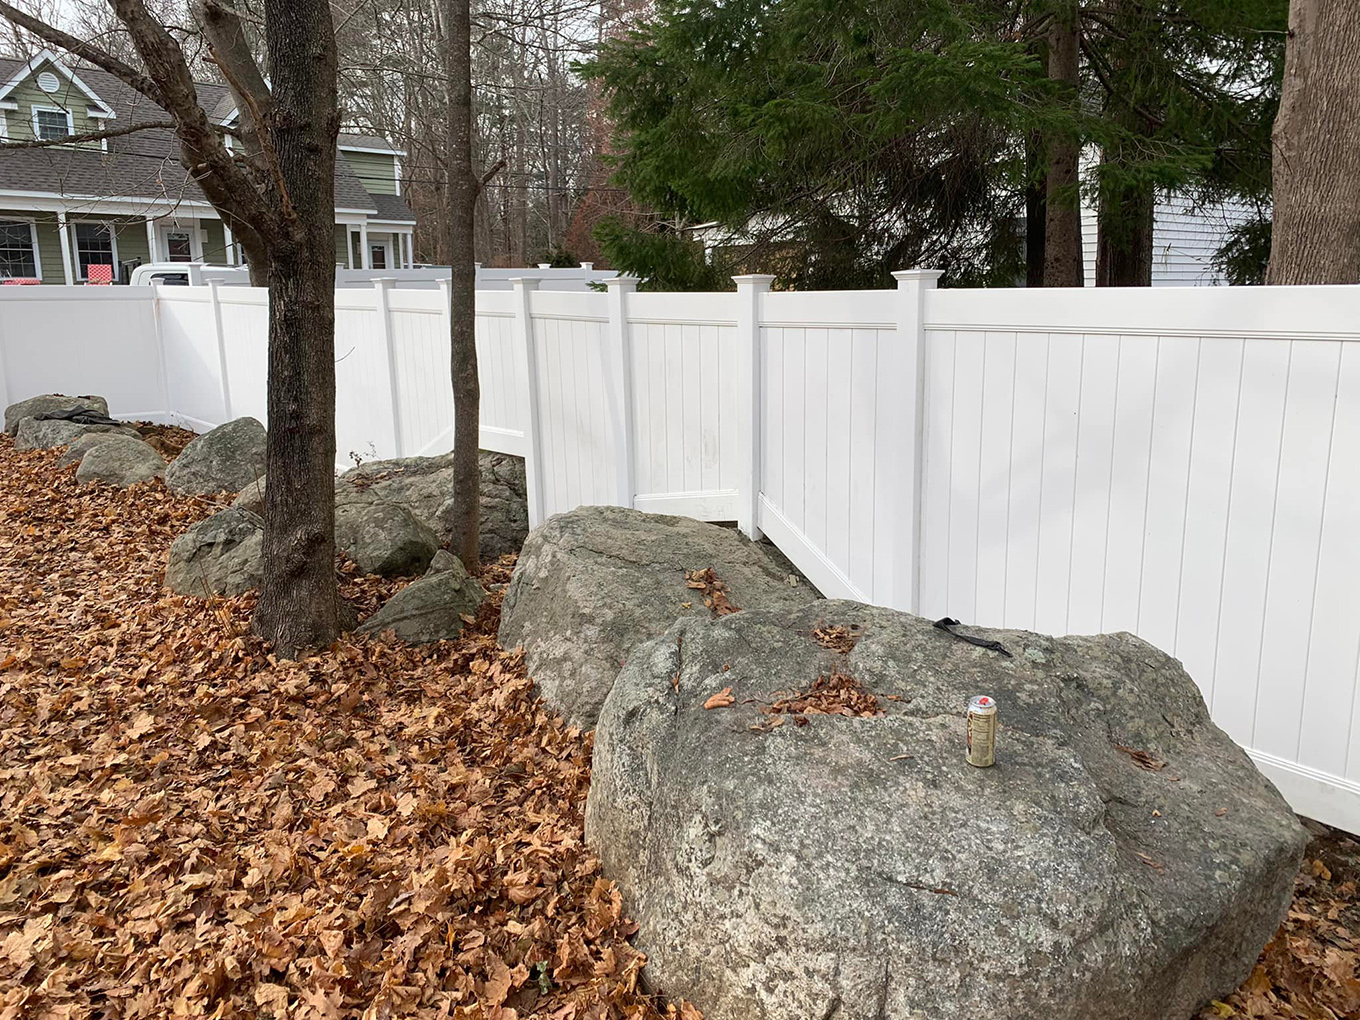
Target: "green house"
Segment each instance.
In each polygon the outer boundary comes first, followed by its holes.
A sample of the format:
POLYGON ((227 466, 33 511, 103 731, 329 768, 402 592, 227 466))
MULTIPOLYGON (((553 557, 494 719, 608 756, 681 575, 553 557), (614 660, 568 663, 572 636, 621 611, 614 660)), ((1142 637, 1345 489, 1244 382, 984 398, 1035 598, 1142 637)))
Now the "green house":
MULTIPOLYGON (((88 280, 91 266, 110 267, 115 280, 124 279, 135 265, 150 262, 196 261, 232 265, 241 263, 240 247, 179 159, 179 145, 171 130, 151 128, 113 138, 24 149, 0 149, 0 276, 74 285, 88 280)), ((46 49, 30 59, 0 57, 0 140, 57 140, 165 120, 165 113, 111 74, 97 69, 72 69, 55 53, 46 49)), ((335 181, 337 265, 348 268, 385 269, 411 266, 415 220, 402 195, 401 159, 405 154, 380 137, 344 133, 339 137, 335 181)), ((238 115, 228 89, 218 84, 198 85, 202 106, 218 124, 230 125, 238 115)), ((96 278, 110 270, 95 269, 96 278)))

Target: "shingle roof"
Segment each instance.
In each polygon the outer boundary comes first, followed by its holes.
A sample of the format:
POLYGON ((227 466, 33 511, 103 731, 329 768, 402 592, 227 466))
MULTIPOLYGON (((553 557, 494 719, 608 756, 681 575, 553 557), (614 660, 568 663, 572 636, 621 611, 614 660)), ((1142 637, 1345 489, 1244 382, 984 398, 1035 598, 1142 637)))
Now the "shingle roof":
POLYGON ((368 197, 377 207, 376 219, 392 221, 415 222, 415 217, 402 196, 375 194, 368 197))
MULTIPOLYGON (((172 130, 150 129, 108 140, 108 150, 56 147, 0 151, 0 189, 44 193, 70 197, 93 197, 135 202, 139 199, 206 202, 205 196, 179 162, 179 146, 172 130)), ((80 78, 115 111, 115 127, 168 119, 165 113, 114 76, 99 69, 80 69, 80 78)), ((335 207, 376 213, 378 207, 343 158, 336 161, 335 207)), ((203 107, 215 115, 220 108, 230 112, 231 96, 226 86, 201 83, 198 87, 203 107)), ((27 64, 23 59, 0 57, 0 82, 11 77, 27 64)))
POLYGON ((338 137, 338 146, 343 147, 349 146, 358 148, 373 149, 399 154, 401 150, 397 149, 389 140, 379 136, 365 134, 341 132, 338 137))

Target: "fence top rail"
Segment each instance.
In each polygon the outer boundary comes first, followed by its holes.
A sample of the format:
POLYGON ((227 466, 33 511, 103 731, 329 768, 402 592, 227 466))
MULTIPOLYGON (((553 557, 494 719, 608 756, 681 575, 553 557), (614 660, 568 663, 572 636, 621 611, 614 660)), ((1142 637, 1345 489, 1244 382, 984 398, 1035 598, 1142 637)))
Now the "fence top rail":
POLYGON ((940 330, 1206 337, 1360 340, 1360 286, 1296 286, 1292 287, 1230 287, 1009 289, 936 290, 925 295, 924 326, 927 330, 940 330))

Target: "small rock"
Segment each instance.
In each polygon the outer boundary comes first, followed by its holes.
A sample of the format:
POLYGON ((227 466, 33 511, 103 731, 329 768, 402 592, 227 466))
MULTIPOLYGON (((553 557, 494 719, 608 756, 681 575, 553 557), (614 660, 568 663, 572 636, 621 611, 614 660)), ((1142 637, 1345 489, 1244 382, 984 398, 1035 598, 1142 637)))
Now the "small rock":
POLYGON ((120 434, 111 432, 109 433, 88 433, 80 437, 70 445, 57 461, 56 468, 62 468, 79 464, 87 452, 95 446, 113 436, 120 434))
POLYGON ((439 541, 435 533, 402 505, 382 501, 354 503, 337 506, 335 512, 336 548, 353 561, 363 573, 387 576, 407 576, 422 573, 427 569, 439 547, 439 541))
POLYGON ((219 595, 234 596, 259 587, 263 578, 263 558, 262 553, 263 521, 258 515, 236 508, 228 508, 194 525, 171 544, 166 572, 166 583, 173 591, 198 596, 219 595))
POLYGON ((479 583, 467 574, 456 557, 451 557, 455 565, 416 580, 399 591, 358 629, 362 633, 381 633, 391 629, 398 638, 414 644, 456 639, 462 632, 465 625, 461 616, 475 614, 487 594, 479 583))
POLYGON ((76 480, 83 484, 101 482, 120 487, 125 487, 163 476, 166 469, 166 462, 156 450, 141 440, 127 436, 107 436, 87 450, 76 473, 76 480))
POLYGON ((461 560, 450 552, 444 549, 439 549, 434 555, 426 572, 427 576, 454 569, 464 569, 461 560))
POLYGON ((267 481, 266 476, 262 475, 241 489, 232 506, 252 512, 263 517, 267 481))
POLYGON ((20 421, 25 418, 56 411, 88 410, 104 416, 109 414, 107 401, 101 396, 68 396, 53 394, 44 394, 7 406, 4 413, 4 425, 5 433, 11 436, 16 436, 20 421))
POLYGON ((87 425, 59 419, 46 420, 26 417, 19 421, 15 436, 15 449, 20 450, 45 449, 71 445, 84 436, 95 434, 114 434, 140 438, 137 430, 130 426, 108 425, 87 425))
POLYGON ((166 483, 178 495, 208 495, 223 492, 239 492, 265 472, 267 431, 259 421, 251 417, 242 417, 217 427, 191 441, 166 470, 166 483))

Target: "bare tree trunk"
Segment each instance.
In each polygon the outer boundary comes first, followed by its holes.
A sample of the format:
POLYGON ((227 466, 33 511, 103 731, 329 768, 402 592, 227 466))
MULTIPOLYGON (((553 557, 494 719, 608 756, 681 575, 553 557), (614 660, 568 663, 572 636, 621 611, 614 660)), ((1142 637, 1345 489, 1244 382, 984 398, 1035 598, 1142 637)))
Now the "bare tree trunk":
POLYGON ((1271 255, 1266 280, 1267 284, 1354 284, 1360 281, 1360 5, 1353 0, 1291 0, 1283 91, 1273 131, 1273 220, 1271 255))
POLYGON ((479 184, 472 170, 473 121, 472 114, 470 0, 446 0, 445 54, 444 63, 447 80, 449 223, 448 247, 451 270, 451 375, 455 407, 453 544, 467 571, 475 571, 479 565, 480 476, 479 471, 479 445, 480 395, 475 338, 475 210, 479 184))
MULTIPOLYGON (((1046 211, 1044 285, 1050 287, 1083 286, 1083 272, 1080 200, 1078 193, 1080 144, 1078 137, 1056 133, 1047 142, 1049 164, 1046 182, 1046 211)), ((1048 77, 1069 86, 1074 104, 1078 101, 1079 73, 1078 51, 1079 21, 1077 6, 1075 2, 1056 16, 1048 38, 1048 77)))
POLYGON ((1155 195, 1151 188, 1131 187, 1102 193, 1098 219, 1095 286, 1122 287, 1150 287, 1152 279, 1155 195))
POLYGON ((334 167, 339 119, 336 88, 337 58, 329 5, 325 0, 267 0, 268 53, 275 107, 271 133, 284 192, 265 193, 290 231, 274 252, 269 271, 268 485, 265 502, 264 581, 252 626, 284 655, 329 644, 337 632, 334 526, 335 414, 334 319, 334 167))
POLYGON ((1036 131, 1026 138, 1026 168, 1029 176, 1025 194, 1026 231, 1025 235, 1026 287, 1040 287, 1044 286, 1046 219, 1047 215, 1046 202, 1047 175, 1039 176, 1039 169, 1042 164, 1042 140, 1036 131))

